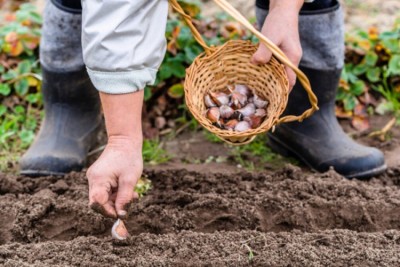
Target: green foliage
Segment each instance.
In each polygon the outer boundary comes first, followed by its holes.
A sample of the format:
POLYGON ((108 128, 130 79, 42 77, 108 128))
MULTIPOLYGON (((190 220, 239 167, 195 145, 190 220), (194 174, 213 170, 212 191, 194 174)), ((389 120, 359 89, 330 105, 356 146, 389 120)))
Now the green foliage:
MULTIPOLYGON (((255 140, 249 144, 241 146, 229 146, 230 150, 230 154, 232 159, 235 164, 238 164, 248 170, 252 170, 263 169, 267 164, 271 167, 280 167, 286 163, 298 164, 294 159, 286 159, 279 155, 273 152, 267 145, 268 138, 266 134, 257 136, 255 140)), ((213 134, 205 130, 204 134, 207 140, 214 143, 223 143, 223 141, 213 134)))
POLYGON ((358 104, 369 105, 367 101, 361 101, 362 97, 372 89, 382 95, 386 100, 379 105, 376 110, 378 113, 393 112, 399 117, 400 85, 400 20, 398 20, 392 30, 380 33, 377 28, 371 27, 368 32, 360 31, 352 35, 348 35, 346 39, 347 53, 346 64, 342 74, 340 88, 337 99, 346 112, 352 113, 358 104))
POLYGON ((264 168, 267 163, 277 166, 281 166, 284 161, 282 157, 271 150, 267 145, 268 138, 266 134, 257 136, 255 140, 248 145, 240 146, 236 146, 232 147, 231 154, 235 162, 245 168, 249 170, 255 170, 260 168, 264 168))
POLYGON ((139 194, 139 198, 143 197, 144 195, 148 193, 152 186, 151 180, 147 179, 148 178, 141 177, 138 181, 136 185, 134 191, 139 194))
POLYGON ((26 148, 33 141, 42 113, 41 114, 42 103, 40 91, 41 84, 40 67, 38 63, 38 47, 40 36, 41 16, 35 11, 35 7, 30 4, 23 4, 15 14, 7 15, 4 22, 0 26, 0 60, 1 64, 0 69, 0 150, 15 151, 19 151, 26 148))
POLYGON ((153 165, 164 163, 170 160, 171 158, 167 153, 162 147, 162 144, 157 140, 145 139, 143 143, 142 156, 143 154, 143 161, 146 163, 153 165))

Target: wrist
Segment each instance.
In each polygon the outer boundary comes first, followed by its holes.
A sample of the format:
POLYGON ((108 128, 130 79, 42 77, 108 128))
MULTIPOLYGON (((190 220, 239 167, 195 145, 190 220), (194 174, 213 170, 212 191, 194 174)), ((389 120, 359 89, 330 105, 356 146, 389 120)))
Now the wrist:
POLYGON ((134 151, 139 150, 141 153, 143 141, 143 137, 141 133, 140 134, 132 135, 109 135, 108 138, 107 147, 123 151, 126 150, 130 151, 134 151))

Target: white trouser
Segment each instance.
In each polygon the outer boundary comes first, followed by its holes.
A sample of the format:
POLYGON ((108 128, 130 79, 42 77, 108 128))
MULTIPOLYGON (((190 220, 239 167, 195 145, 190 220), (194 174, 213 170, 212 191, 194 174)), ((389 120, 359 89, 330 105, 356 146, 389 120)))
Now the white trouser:
POLYGON ((112 94, 121 94, 134 92, 142 89, 147 85, 154 83, 157 71, 164 57, 166 49, 165 31, 168 13, 168 0, 82 0, 82 35, 83 57, 90 77, 95 87, 100 91, 112 94))

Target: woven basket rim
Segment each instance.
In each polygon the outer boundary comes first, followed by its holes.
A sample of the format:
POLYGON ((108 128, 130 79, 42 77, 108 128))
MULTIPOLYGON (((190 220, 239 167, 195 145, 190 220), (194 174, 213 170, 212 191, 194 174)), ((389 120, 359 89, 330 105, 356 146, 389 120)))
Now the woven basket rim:
MULTIPOLYGON (((238 138, 245 139, 269 130, 277 123, 285 108, 280 109, 279 114, 273 114, 272 124, 271 122, 267 128, 263 121, 259 127, 242 132, 238 132, 221 129, 215 126, 210 123, 206 124, 202 123, 203 114, 200 114, 192 101, 188 79, 186 79, 184 85, 186 104, 197 121, 209 131, 217 135, 221 138, 230 140, 238 138)), ((186 71, 188 76, 195 71, 199 63, 203 61, 214 60, 215 55, 219 53, 223 53, 224 49, 231 46, 253 46, 256 50, 257 45, 248 40, 230 40, 220 46, 212 47, 212 53, 208 55, 204 52, 197 57, 186 71)), ((289 83, 286 75, 284 71, 284 67, 276 58, 272 57, 270 62, 268 63, 279 77, 280 85, 285 91, 284 100, 283 107, 286 107, 289 90, 289 83), (277 68, 278 65, 280 69, 277 68)))

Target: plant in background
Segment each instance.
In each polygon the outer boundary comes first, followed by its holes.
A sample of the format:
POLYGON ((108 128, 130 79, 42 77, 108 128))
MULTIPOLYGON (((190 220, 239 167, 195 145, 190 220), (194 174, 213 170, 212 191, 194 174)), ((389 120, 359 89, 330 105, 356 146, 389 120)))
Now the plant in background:
POLYGON ((380 33, 376 27, 371 27, 368 32, 362 31, 346 36, 346 64, 343 72, 337 99, 339 103, 337 114, 340 117, 352 118, 352 124, 356 129, 363 130, 369 128, 367 117, 368 113, 376 113, 380 114, 391 113, 400 121, 400 20, 397 20, 392 30, 380 33), (383 95, 383 99, 378 103, 377 98, 383 95))
POLYGON ((41 84, 40 67, 38 61, 38 46, 40 38, 40 28, 42 21, 41 17, 36 11, 34 6, 30 4, 22 4, 15 14, 6 15, 4 21, 0 27, 0 137, 0 149, 10 151, 16 152, 27 147, 32 141, 41 116, 42 100, 41 102, 40 89, 41 84))
POLYGON ((142 156, 143 154, 143 161, 151 165, 154 165, 167 162, 171 158, 167 153, 162 147, 162 143, 161 143, 156 139, 145 139, 143 143, 142 156))
POLYGON ((138 181, 135 187, 134 191, 138 194, 139 198, 141 198, 149 192, 152 186, 151 180, 147 179, 147 178, 142 176, 138 181))

